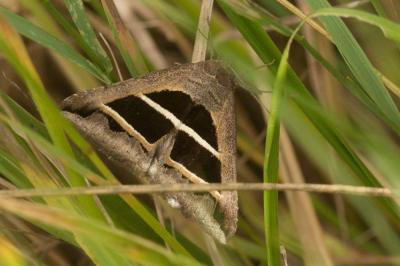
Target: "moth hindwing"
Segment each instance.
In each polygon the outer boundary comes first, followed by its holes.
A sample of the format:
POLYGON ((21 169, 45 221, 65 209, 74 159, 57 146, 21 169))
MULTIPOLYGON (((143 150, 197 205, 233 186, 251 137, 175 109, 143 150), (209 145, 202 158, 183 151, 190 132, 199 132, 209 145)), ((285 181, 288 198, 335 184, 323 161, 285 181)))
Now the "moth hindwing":
MULTIPOLYGON (((143 183, 150 184, 162 184, 219 182, 223 183, 236 182, 236 169, 235 164, 236 142, 234 103, 233 89, 234 83, 232 76, 225 71, 217 61, 207 61, 199 63, 178 65, 165 70, 149 74, 141 78, 128 80, 106 87, 102 87, 81 93, 74 94, 63 101, 62 106, 64 114, 88 139, 100 153, 125 174, 129 173, 143 183)), ((172 207, 179 208, 183 214, 202 226, 211 235, 222 242, 236 231, 238 206, 236 192, 226 191, 214 191, 210 193, 194 193, 190 192, 166 193, 162 195, 172 207)))

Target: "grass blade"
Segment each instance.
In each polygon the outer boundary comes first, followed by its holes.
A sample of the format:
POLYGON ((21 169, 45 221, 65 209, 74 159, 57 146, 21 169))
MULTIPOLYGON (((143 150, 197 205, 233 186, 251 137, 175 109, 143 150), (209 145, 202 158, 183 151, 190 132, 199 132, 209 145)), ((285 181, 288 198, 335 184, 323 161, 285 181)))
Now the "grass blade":
MULTIPOLYGON (((69 125, 66 126, 67 133, 73 142, 83 151, 85 151, 89 159, 100 172, 103 176, 100 176, 91 170, 88 169, 88 165, 84 166, 80 163, 86 160, 80 159, 78 161, 72 156, 61 149, 52 146, 47 140, 48 135, 43 126, 34 118, 7 96, 0 94, 0 96, 7 103, 23 126, 22 130, 41 147, 45 148, 47 152, 51 152, 52 155, 58 159, 76 170, 95 184, 99 185, 112 183, 119 184, 119 182, 93 151, 91 146, 69 125), (90 177, 96 177, 95 179, 91 179, 90 177), (102 180, 104 176, 106 180, 102 180)), ((120 195, 123 200, 145 223, 149 227, 175 251, 178 253, 190 256, 190 254, 184 246, 167 231, 147 208, 140 203, 141 202, 131 195, 120 195)), ((142 227, 139 222, 132 224, 139 228, 142 227)))
POLYGON ((14 27, 16 31, 28 38, 56 52, 62 56, 78 65, 96 77, 100 80, 106 83, 110 83, 109 79, 99 68, 89 61, 63 42, 31 23, 25 19, 11 12, 4 8, 0 7, 0 14, 6 19, 8 23, 14 27))
MULTIPOLYGON (((354 76, 362 87, 379 109, 385 117, 389 125, 398 133, 400 133, 400 116, 396 106, 390 96, 383 84, 379 78, 371 63, 351 33, 343 22, 338 18, 326 17, 322 17, 321 20, 331 36, 334 42, 354 76)), ((393 28, 391 23, 384 23, 385 19, 383 18, 370 20, 372 15, 367 16, 361 13, 362 17, 358 16, 359 19, 368 19, 371 23, 373 22, 377 25, 385 26, 387 35, 398 39, 398 33, 394 33, 389 29, 393 28)), ((316 10, 330 7, 330 4, 325 0, 306 0, 312 9, 316 10)), ((359 11, 354 13, 360 15, 359 11)), ((340 9, 337 13, 341 13, 340 9)))
POLYGON ((65 3, 71 15, 71 17, 79 31, 81 35, 84 42, 85 42, 92 52, 93 56, 92 60, 98 64, 105 73, 109 73, 112 71, 113 67, 109 58, 97 39, 96 35, 90 23, 84 8, 83 2, 80 0, 64 0, 65 3))
MULTIPOLYGON (((293 36, 289 41, 282 55, 279 65, 275 82, 273 89, 270 113, 268 118, 265 149, 264 166, 264 183, 277 183, 279 174, 279 158, 280 122, 282 103, 284 99, 284 87, 288 64, 289 52, 293 36)), ((278 191, 269 191, 264 193, 264 215, 265 231, 268 254, 268 265, 280 265, 280 248, 278 218, 278 191)))
POLYGON ((132 77, 134 77, 148 72, 148 67, 144 58, 138 46, 134 40, 129 30, 125 26, 120 17, 113 1, 107 0, 102 0, 102 1, 109 24, 113 32, 114 38, 116 42, 118 48, 129 71, 132 77))
MULTIPOLYGON (((57 228, 70 231, 81 236, 87 244, 92 243, 91 248, 97 247, 98 252, 107 248, 111 255, 121 257, 118 261, 125 265, 130 265, 126 259, 146 265, 200 265, 196 261, 180 255, 176 255, 159 246, 154 244, 147 240, 120 230, 105 226, 97 221, 86 218, 63 210, 52 208, 38 204, 29 203, 25 201, 0 200, 0 208, 5 211, 18 215, 26 219, 35 221, 57 228)), ((105 265, 106 260, 101 260, 101 265, 105 265)), ((110 261, 115 263, 115 259, 110 261)))

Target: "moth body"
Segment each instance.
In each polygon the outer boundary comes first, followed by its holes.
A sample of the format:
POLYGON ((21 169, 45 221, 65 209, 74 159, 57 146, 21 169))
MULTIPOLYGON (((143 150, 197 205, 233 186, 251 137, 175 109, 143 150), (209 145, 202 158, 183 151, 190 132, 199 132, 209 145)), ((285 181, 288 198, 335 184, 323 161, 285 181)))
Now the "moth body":
MULTIPOLYGON (((175 184, 192 182, 199 183, 222 182, 236 182, 235 156, 236 148, 235 116, 233 106, 233 95, 234 83, 232 77, 220 65, 217 61, 207 61, 199 63, 179 65, 138 78, 76 94, 65 99, 62 105, 65 117, 70 120, 104 157, 124 173, 134 176, 139 182, 147 184, 175 184)), ((163 196, 171 207, 180 209, 183 214, 198 224, 208 233, 224 243, 227 237, 233 234, 236 230, 238 208, 237 203, 237 193, 233 191, 213 192, 200 194, 190 192, 164 193, 163 196), (214 215, 217 211, 221 215, 214 215)))

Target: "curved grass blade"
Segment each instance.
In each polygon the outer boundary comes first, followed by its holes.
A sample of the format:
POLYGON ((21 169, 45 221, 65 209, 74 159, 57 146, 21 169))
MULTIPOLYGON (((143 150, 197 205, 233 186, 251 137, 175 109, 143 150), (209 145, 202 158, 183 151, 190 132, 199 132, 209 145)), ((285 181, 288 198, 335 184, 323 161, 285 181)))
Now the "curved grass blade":
MULTIPOLYGON (((70 124, 64 125, 68 135, 78 148, 86 152, 87 157, 100 172, 103 176, 98 176, 95 172, 89 171, 89 169, 81 165, 82 160, 78 161, 72 156, 61 149, 51 146, 48 142, 48 134, 44 127, 33 117, 6 95, 0 93, 0 97, 7 103, 14 113, 17 118, 21 123, 24 128, 23 129, 36 143, 40 143, 40 146, 44 147, 61 161, 80 172, 84 176, 90 180, 90 177, 95 177, 91 181, 98 185, 110 183, 109 182, 118 184, 118 181, 100 159, 83 137, 77 133, 75 129, 70 124), (107 180, 102 180, 104 176, 107 180)), ((176 252, 190 257, 190 254, 187 249, 168 232, 150 212, 147 208, 140 203, 133 195, 121 195, 121 197, 130 208, 162 239, 176 252)), ((138 227, 137 223, 133 223, 138 227)))
MULTIPOLYGON (((57 16, 57 13, 53 14, 50 9, 46 9, 46 3, 41 0, 20 0, 19 3, 22 9, 29 13, 29 21, 49 33, 63 42, 68 43, 72 36, 67 32, 62 31, 58 26, 56 22, 51 16, 57 16)), ((49 50, 49 55, 51 58, 60 69, 70 83, 73 88, 89 88, 99 86, 99 80, 87 71, 82 71, 82 68, 78 65, 67 59, 55 52, 49 50)), ((78 35, 80 34, 75 30, 78 35)))
POLYGON ((42 1, 42 3, 48 12, 57 23, 62 26, 62 28, 66 31, 68 35, 72 37, 79 46, 79 47, 83 49, 88 56, 94 61, 96 62, 95 58, 97 57, 96 56, 93 51, 89 46, 83 39, 79 32, 76 29, 64 16, 50 0, 44 0, 46 1, 42 1))
MULTIPOLYGON (((290 87, 291 98, 287 104, 297 104, 307 116, 316 119, 312 119, 314 126, 319 130, 351 168, 366 184, 377 184, 374 176, 362 162, 351 148, 331 125, 325 121, 317 119, 314 115, 318 114, 321 107, 309 93, 294 72, 289 67, 288 72, 288 79, 287 81, 290 87)), ((254 21, 248 19, 237 14, 225 4, 221 0, 221 5, 228 16, 232 18, 232 22, 234 22, 243 35, 259 56, 266 64, 276 58, 281 58, 279 51, 270 38, 267 37, 261 26, 254 21)), ((275 72, 276 67, 271 64, 270 69, 275 72)))
POLYGON ((372 25, 378 27, 387 38, 396 42, 400 45, 400 25, 392 21, 385 18, 362 11, 358 10, 342 8, 322 8, 311 14, 310 17, 329 16, 341 17, 350 18, 354 18, 372 25))
POLYGON ((114 265, 131 265, 130 261, 146 265, 200 265, 197 261, 181 255, 176 255, 162 247, 142 238, 124 231, 109 227, 95 220, 89 219, 67 211, 53 208, 40 204, 31 203, 21 200, 19 201, 4 199, 0 200, 0 208, 4 211, 17 215, 25 219, 36 221, 55 228, 69 231, 81 237, 86 245, 90 245, 88 256, 99 258, 104 258, 106 254, 101 251, 107 251, 108 255, 113 257, 108 257, 108 260, 102 260, 101 266, 107 261, 112 261, 114 265), (122 264, 114 264, 118 262, 122 264))
POLYGON ((69 60, 75 63, 96 77, 100 80, 108 84, 112 81, 96 66, 92 63, 63 42, 53 36, 40 28, 31 23, 27 20, 15 14, 4 8, 0 7, 0 14, 6 19, 8 23, 14 27, 16 31, 28 38, 54 51, 69 60))
MULTIPOLYGON (((393 123, 388 120, 386 115, 380 109, 373 100, 359 84, 351 74, 347 68, 345 72, 336 68, 332 65, 317 51, 310 45, 304 37, 299 34, 294 39, 301 45, 341 83, 354 95, 367 106, 369 110, 381 118, 389 124, 393 123)), ((272 17, 263 10, 256 6, 246 7, 251 10, 248 12, 241 12, 241 10, 234 6, 231 7, 237 13, 242 15, 249 20, 253 20, 258 22, 265 27, 273 27, 278 32, 284 36, 289 37, 292 35, 293 30, 280 24, 280 23, 277 19, 272 17)), ((391 83, 388 87, 393 93, 398 94, 398 89, 395 84, 386 79, 386 84, 391 83)), ((259 35, 265 33, 260 31, 258 34, 253 33, 251 37, 249 33, 246 34, 242 29, 243 35, 247 38, 254 38, 256 42, 259 35)), ((396 36, 396 28, 386 30, 394 36, 392 39, 398 38, 398 32, 396 36)), ((339 62, 336 63, 339 65, 346 65, 345 61, 338 58, 339 62)), ((251 23, 246 22, 248 26, 252 26, 251 23)), ((389 21, 390 26, 394 24, 389 21)), ((296 81, 295 86, 299 85, 296 81)))
MULTIPOLYGON (((282 103, 284 99, 284 88, 286 75, 288 67, 288 61, 290 46, 297 31, 295 31, 289 40, 282 55, 277 72, 275 83, 273 89, 270 112, 267 124, 267 131, 265 148, 264 167, 264 183, 277 183, 279 174, 279 156, 280 124, 282 103)), ((278 218, 278 191, 268 191, 264 193, 264 216, 265 230, 268 254, 268 265, 280 265, 280 248, 278 218)))
MULTIPOLYGON (((44 87, 31 61, 23 43, 18 34, 0 17, 0 25, 3 34, 0 37, 0 51, 2 51, 8 61, 14 68, 19 75, 24 81, 32 96, 34 102, 37 107, 52 140, 56 146, 72 155, 73 153, 72 149, 64 133, 64 127, 65 121, 55 104, 46 92, 44 87)), ((82 211, 100 220, 104 218, 96 203, 92 197, 78 197, 79 207, 82 211)), ((79 186, 86 185, 86 180, 77 172, 67 166, 66 167, 70 179, 69 181, 72 186, 79 186)))
MULTIPOLYGON (((322 109, 310 95, 292 70, 288 69, 288 79, 287 81, 290 86, 291 92, 295 96, 288 100, 284 111, 285 115, 285 121, 289 125, 293 123, 292 118, 287 116, 287 109, 296 112, 298 117, 301 113, 301 119, 306 127, 314 127, 322 133, 324 137, 335 149, 339 155, 357 176, 360 181, 367 184, 371 184, 371 180, 376 182, 376 178, 358 157, 344 139, 337 134, 340 133, 327 123, 321 123, 321 120, 313 120, 312 124, 303 116, 309 117, 313 117, 314 111, 308 109, 300 99, 306 100, 314 105, 318 105, 318 109, 322 109)), ((266 64, 280 58, 279 52, 271 40, 263 35, 267 35, 264 30, 259 24, 236 13, 221 1, 219 1, 221 7, 259 56, 266 64)), ((397 209, 392 202, 383 203, 386 211, 395 217, 398 215, 397 209)), ((276 73, 276 68, 270 64, 270 70, 276 73)))
POLYGON ((14 239, 11 242, 6 236, 7 233, 0 233, 0 265, 18 266, 39 265, 39 263, 35 258, 29 257, 27 256, 32 254, 24 254, 24 250, 21 250, 21 246, 18 242, 18 245, 15 245, 12 243, 18 240, 14 239))
POLYGON ((107 0, 101 0, 104 7, 105 13, 109 24, 112 30, 114 37, 115 41, 125 63, 132 77, 138 76, 138 75, 146 73, 149 71, 146 61, 143 55, 131 34, 131 33, 125 26, 122 20, 119 15, 116 7, 113 1, 107 0))
MULTIPOLYGON (((332 38, 335 44, 354 76, 370 98, 374 101, 379 110, 385 117, 388 124, 398 133, 400 133, 400 115, 398 110, 382 82, 379 78, 371 63, 352 34, 343 22, 339 18, 331 17, 321 17, 320 19, 332 38)), ((385 33, 392 38, 398 38, 398 32, 397 34, 390 30, 392 27, 391 23, 382 22, 385 18, 375 19, 371 21, 371 17, 367 15, 369 22, 375 21, 374 23, 386 27, 385 33)), ((305 0, 313 10, 317 11, 324 8, 329 8, 330 4, 325 0, 305 0)), ((358 19, 366 19, 366 15, 361 13, 362 17, 358 16, 358 19)), ((359 15, 361 11, 353 13, 359 15)))
POLYGON ((82 0, 64 0, 65 3, 71 15, 71 17, 79 31, 84 42, 85 42, 92 52, 93 58, 91 58, 105 73, 109 73, 112 71, 113 67, 110 60, 102 47, 99 42, 86 14, 82 0))

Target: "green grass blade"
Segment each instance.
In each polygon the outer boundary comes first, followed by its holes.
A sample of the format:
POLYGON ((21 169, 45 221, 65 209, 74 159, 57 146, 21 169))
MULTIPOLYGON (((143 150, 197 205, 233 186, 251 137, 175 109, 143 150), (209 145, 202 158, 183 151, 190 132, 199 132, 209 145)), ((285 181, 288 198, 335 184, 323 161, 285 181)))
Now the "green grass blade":
POLYGON ((96 59, 96 55, 93 50, 89 46, 82 37, 79 32, 63 15, 57 8, 50 0, 44 0, 46 1, 42 1, 42 3, 48 12, 57 23, 62 26, 62 27, 66 32, 68 35, 72 37, 79 46, 79 47, 83 49, 88 56, 95 62, 97 62, 96 59))
POLYGON ((70 231, 77 235, 90 246, 91 250, 96 252, 100 252, 100 254, 89 254, 89 256, 97 255, 96 258, 104 258, 105 252, 101 255, 102 250, 107 252, 114 258, 121 256, 119 260, 111 260, 114 262, 126 262, 121 265, 130 265, 127 260, 146 265, 201 265, 194 260, 180 255, 174 254, 164 248, 153 243, 145 239, 117 229, 110 227, 91 219, 89 219, 67 211, 53 208, 40 204, 35 204, 24 201, 19 201, 0 199, 0 208, 3 210, 29 220, 33 220, 47 225, 52 227, 70 231), (97 243, 97 245, 89 245, 92 243, 97 243))
MULTIPOLYGON (((316 50, 311 46, 303 36, 297 35, 295 38, 297 42, 301 45, 321 64, 346 88, 369 108, 369 110, 380 117, 389 124, 394 124, 388 120, 386 115, 380 109, 368 94, 358 83, 351 74, 343 71, 336 68, 330 63, 316 50)), ((289 37, 292 35, 293 30, 280 24, 281 22, 268 14, 263 10, 255 7, 250 10, 256 12, 257 16, 252 13, 241 12, 239 9, 232 6, 236 13, 241 14, 248 20, 253 20, 265 26, 271 26, 284 36, 289 37)), ((384 20, 381 27, 385 28, 385 32, 389 32, 388 36, 393 36, 392 39, 400 38, 398 32, 396 32, 398 25, 386 20, 384 20)), ((262 30, 256 30, 257 34, 253 34, 245 33, 242 28, 243 35, 249 40, 253 40, 251 43, 258 41, 263 41, 265 46, 267 43, 258 35, 262 34, 262 30)), ((365 21, 372 20, 371 24, 375 24, 379 25, 380 20, 374 21, 374 18, 364 18, 365 21)), ((338 64, 346 65, 345 61, 338 58, 338 64)), ((254 22, 252 23, 247 22, 250 27, 257 27, 254 22)), ((268 52, 264 55, 264 57, 268 58, 268 52)), ((298 87, 299 83, 295 81, 296 87, 298 87)), ((365 14, 362 11, 361 17, 365 14)), ((397 88, 395 86, 395 94, 397 88)), ((256 43, 252 45, 255 47, 256 43)), ((331 10, 337 10, 336 9, 329 9, 331 10)))
MULTIPOLYGON (((332 179, 332 182, 340 184, 349 184, 354 185, 367 184, 368 180, 365 180, 365 178, 356 176, 349 167, 349 162, 345 161, 344 157, 333 161, 332 156, 327 156, 326 149, 328 139, 316 128, 307 126, 307 123, 313 123, 303 118, 304 114, 297 111, 298 106, 287 105, 285 115, 291 118, 293 122, 286 124, 298 143, 306 152, 308 158, 311 158, 314 163, 332 179), (331 165, 336 166, 334 172, 326 167, 331 165)), ((354 197, 345 197, 354 208, 356 212, 362 216, 364 221, 373 231, 386 249, 390 251, 395 247, 400 246, 400 239, 396 236, 395 229, 388 221, 383 218, 387 215, 395 215, 396 211, 386 208, 381 208, 386 204, 380 200, 365 197, 362 201, 354 197), (373 217, 380 217, 376 219, 373 217)), ((337 128, 338 123, 333 123, 332 127, 337 128)), ((320 110, 314 110, 319 113, 324 113, 320 110)), ((388 202, 392 206, 393 202, 388 202)), ((394 217, 394 221, 399 219, 394 217)), ((360 134, 364 134, 361 130, 360 134)))
POLYGON ((82 56, 73 49, 67 45, 50 34, 31 23, 27 20, 11 12, 4 8, 0 7, 0 14, 14 27, 16 31, 28 38, 54 51, 62 56, 78 65, 96 77, 100 80, 106 83, 110 83, 109 78, 96 66, 88 60, 82 56))
MULTIPOLYGON (((390 96, 383 84, 379 78, 371 63, 351 33, 343 22, 338 18, 326 17, 322 17, 321 20, 324 25, 331 36, 336 46, 355 77, 367 94, 376 104, 380 112, 385 115, 387 123, 400 134, 400 116, 396 106, 390 96)), ((316 10, 330 7, 330 4, 325 0, 306 0, 312 9, 316 10)), ((389 29, 393 28, 391 23, 381 23, 384 19, 380 18, 378 24, 385 26, 387 34, 392 37, 398 36, 398 33, 394 33, 389 29)), ((365 14, 362 14, 365 20, 365 14)), ((370 21, 372 17, 368 16, 370 21)), ((357 19, 361 19, 359 15, 357 19)))
MULTIPOLYGON (((117 180, 109 170, 98 157, 91 147, 82 136, 78 134, 70 124, 64 126, 70 138, 81 150, 85 151, 93 165, 96 167, 107 181, 99 183, 103 178, 85 166, 81 165, 82 159, 78 161, 72 156, 61 149, 52 146, 48 141, 48 135, 44 127, 33 117, 11 99, 5 95, 0 93, 0 97, 7 103, 23 126, 23 130, 40 146, 43 147, 54 156, 65 164, 75 169, 90 180, 90 177, 97 177, 91 181, 98 185, 108 184, 105 182, 119 183, 117 180)), ((131 195, 121 195, 121 197, 126 203, 146 224, 150 228, 174 250, 178 253, 190 256, 190 254, 184 246, 178 241, 165 229, 148 209, 139 202, 136 198, 131 195)))
POLYGON ((370 1, 375 10, 379 15, 383 17, 387 17, 386 12, 381 4, 379 0, 372 0, 370 1))
POLYGON ((147 73, 149 70, 145 59, 143 55, 138 46, 134 40, 129 30, 124 25, 122 20, 119 15, 115 5, 113 1, 107 0, 102 0, 106 16, 109 24, 112 30, 116 44, 127 67, 132 77, 135 77, 147 73))
POLYGON ((89 0, 88 3, 97 13, 105 22, 106 18, 107 20, 105 12, 103 8, 100 0, 89 0))
MULTIPOLYGON (((64 133, 64 127, 65 121, 55 104, 46 92, 42 83, 32 63, 22 42, 22 41, 13 29, 8 25, 6 21, 1 19, 0 24, 3 33, 0 37, 0 51, 2 51, 8 61, 14 68, 24 81, 31 94, 34 101, 45 124, 51 138, 55 145, 64 150, 69 154, 74 154, 64 133)), ((103 220, 103 216, 93 198, 84 196, 85 197, 77 197, 80 204, 79 207, 86 213, 103 220)), ((66 166, 67 171, 70 178, 70 183, 74 186, 79 186, 86 185, 86 181, 76 172, 72 169, 66 166)))
MULTIPOLYGON (((0 255, 0 265, 17 266, 39 265, 39 261, 36 261, 36 258, 28 257, 32 254, 25 254, 25 247, 21 251, 21 244, 13 245, 16 241, 12 235, 12 240, 5 236, 9 233, 3 231, 0 235, 0 248, 1 246, 0 255)), ((3 226, 3 224, 0 225, 3 226)))
MULTIPOLYGON (((273 87, 272 98, 269 117, 268 115, 264 163, 264 183, 277 183, 279 175, 279 156, 280 122, 282 103, 284 99, 284 85, 287 71, 289 52, 293 36, 289 41, 283 53, 280 61, 274 86, 273 87)), ((264 215, 265 231, 268 254, 268 265, 280 265, 280 244, 279 237, 278 214, 278 191, 266 191, 264 194, 264 215)))
MULTIPOLYGON (((41 0, 20 0, 19 3, 22 9, 26 10, 26 13, 30 14, 28 20, 37 26, 65 43, 69 43, 71 36, 67 33, 61 30, 57 25, 57 21, 53 19, 53 15, 57 17, 57 13, 53 14, 50 10, 46 8, 46 3, 41 0)), ((49 54, 52 59, 60 69, 72 86, 76 88, 89 88, 98 86, 99 82, 93 75, 86 71, 82 71, 81 67, 58 54, 50 50, 49 54)), ((79 35, 80 32, 74 31, 79 35)))
MULTIPOLYGON (((357 156, 345 142, 334 128, 326 121, 317 119, 320 115, 321 111, 321 107, 310 95, 304 86, 297 77, 295 73, 289 68, 288 71, 288 84, 297 89, 294 91, 291 87, 290 93, 294 102, 302 108, 302 111, 310 117, 314 124, 338 152, 360 178, 364 179, 368 185, 378 184, 372 174, 357 156)), ((243 35, 249 42, 260 57, 265 63, 272 62, 276 58, 281 58, 277 49, 273 43, 264 32, 261 26, 257 23, 237 14, 225 4, 221 1, 222 8, 236 25, 243 35), (264 37, 259 36, 264 33, 264 37)), ((275 70, 274 66, 271 64, 271 70, 275 70)), ((289 102, 288 104, 293 104, 289 102)))
MULTIPOLYGON (((242 16, 241 16, 224 4, 224 1, 219 1, 221 7, 235 25, 240 31, 262 60, 267 64, 274 61, 274 59, 280 59, 279 51, 275 48, 273 48, 274 44, 266 37, 259 36, 266 33, 259 24, 242 16)), ((350 166, 361 182, 368 184, 378 184, 377 180, 364 164, 340 135, 338 131, 332 126, 322 120, 317 120, 313 119, 312 127, 316 127, 336 150, 342 158, 344 162, 350 166)), ((287 105, 284 111, 285 114, 290 108, 296 112, 305 112, 306 117, 313 118, 318 117, 318 114, 322 109, 309 94, 299 80, 292 71, 288 68, 288 83, 291 88, 292 99, 288 99, 287 105), (313 111, 309 109, 310 105, 318 107, 313 111), (309 102, 306 105, 303 101, 309 102)), ((397 208, 389 201, 384 202, 385 209, 395 218, 398 214, 397 208)), ((285 121, 289 125, 294 122, 292 116, 285 116, 285 121)), ((309 121, 303 119, 304 126, 310 126, 309 121)), ((270 69, 274 72, 276 71, 272 63, 270 69)), ((292 131, 298 129, 292 128, 292 131)))
POLYGON ((16 166, 14 162, 15 158, 11 158, 10 154, 6 151, 2 149, 0 149, 0 173, 4 176, 8 178, 13 184, 20 188, 32 188, 32 185, 21 170, 16 166))
POLYGON ((92 59, 96 64, 100 66, 102 70, 106 73, 110 73, 113 68, 111 62, 106 53, 100 44, 94 31, 90 23, 84 8, 83 2, 80 0, 64 0, 65 3, 71 15, 71 17, 79 31, 81 35, 83 40, 91 50, 95 56, 92 59))
POLYGON ((392 21, 385 18, 362 11, 352 9, 338 8, 324 8, 318 10, 311 15, 311 17, 327 16, 331 16, 349 18, 354 18, 367 23, 375 26, 379 28, 387 38, 396 42, 400 44, 400 25, 392 21))

